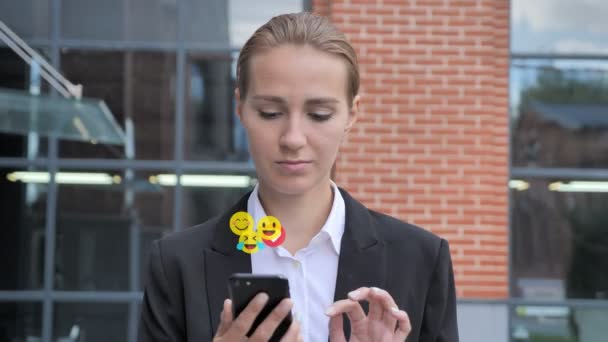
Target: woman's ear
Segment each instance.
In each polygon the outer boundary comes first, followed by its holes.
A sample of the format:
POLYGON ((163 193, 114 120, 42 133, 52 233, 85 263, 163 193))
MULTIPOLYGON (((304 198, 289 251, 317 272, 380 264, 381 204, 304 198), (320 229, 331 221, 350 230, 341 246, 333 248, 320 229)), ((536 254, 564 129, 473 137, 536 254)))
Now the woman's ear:
POLYGON ((242 101, 241 101, 239 88, 235 88, 234 94, 235 98, 235 104, 236 108, 235 108, 237 116, 239 116, 238 117, 242 124, 243 123, 242 116, 242 101))
POLYGON ((361 96, 357 95, 353 98, 353 101, 349 111, 348 120, 345 129, 345 133, 349 132, 357 120, 358 118, 360 107, 360 97, 361 96))

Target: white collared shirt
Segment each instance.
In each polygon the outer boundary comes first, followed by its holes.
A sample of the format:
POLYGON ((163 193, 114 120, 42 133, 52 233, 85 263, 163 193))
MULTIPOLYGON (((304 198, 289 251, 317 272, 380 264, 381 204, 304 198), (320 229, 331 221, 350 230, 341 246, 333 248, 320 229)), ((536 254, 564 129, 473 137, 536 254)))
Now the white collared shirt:
MULTIPOLYGON (((282 246, 271 248, 267 246, 263 249, 251 255, 252 273, 257 274, 280 274, 288 279, 291 297, 294 303, 293 309, 295 316, 301 323, 301 332, 305 341, 327 341, 329 332, 329 318, 325 314, 326 309, 334 302, 334 297, 341 241, 344 230, 345 220, 345 203, 335 183, 331 182, 333 193, 333 204, 329 215, 321 230, 313 237, 308 246, 298 251, 293 255, 282 246)), ((258 196, 258 186, 256 185, 248 200, 247 210, 253 217, 256 223, 266 215, 258 196)))

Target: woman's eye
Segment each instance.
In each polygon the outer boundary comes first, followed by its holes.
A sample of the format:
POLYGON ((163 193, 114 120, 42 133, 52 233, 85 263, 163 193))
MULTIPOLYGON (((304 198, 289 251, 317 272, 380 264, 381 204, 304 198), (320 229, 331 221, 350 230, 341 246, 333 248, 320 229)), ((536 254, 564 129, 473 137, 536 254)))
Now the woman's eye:
POLYGON ((272 119, 277 117, 282 113, 278 112, 269 112, 259 111, 260 116, 264 119, 272 119))
POLYGON ((309 113, 309 115, 314 121, 318 121, 320 122, 329 120, 331 118, 332 114, 323 114, 313 113, 309 113))

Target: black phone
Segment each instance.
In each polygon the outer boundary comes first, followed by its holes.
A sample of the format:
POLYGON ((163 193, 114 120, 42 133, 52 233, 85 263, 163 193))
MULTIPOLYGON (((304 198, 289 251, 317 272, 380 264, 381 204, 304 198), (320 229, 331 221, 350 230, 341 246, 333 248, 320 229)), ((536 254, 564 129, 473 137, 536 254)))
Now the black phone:
MULTIPOLYGON (((278 275, 257 275, 246 273, 235 273, 230 276, 229 281, 229 295, 232 301, 233 318, 236 318, 256 295, 261 292, 266 293, 269 297, 267 304, 257 317, 246 337, 250 337, 273 309, 285 298, 289 298, 290 296, 288 280, 282 276, 278 275)), ((285 318, 276 329, 272 337, 269 341, 279 341, 288 330, 292 322, 292 316, 290 311, 285 318)))

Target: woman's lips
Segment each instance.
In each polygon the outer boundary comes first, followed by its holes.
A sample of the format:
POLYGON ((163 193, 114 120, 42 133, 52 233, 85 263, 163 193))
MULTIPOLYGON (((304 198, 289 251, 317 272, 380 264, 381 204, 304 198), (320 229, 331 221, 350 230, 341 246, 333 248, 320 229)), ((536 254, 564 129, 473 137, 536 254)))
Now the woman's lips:
POLYGON ((311 161, 280 161, 276 163, 284 170, 288 172, 300 172, 302 171, 312 163, 311 161))

